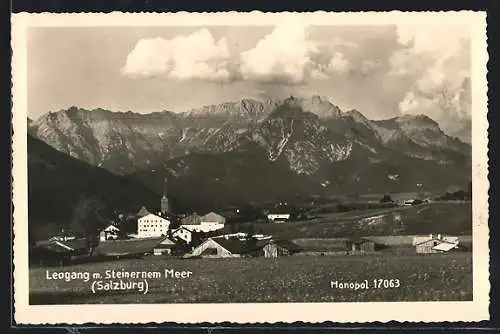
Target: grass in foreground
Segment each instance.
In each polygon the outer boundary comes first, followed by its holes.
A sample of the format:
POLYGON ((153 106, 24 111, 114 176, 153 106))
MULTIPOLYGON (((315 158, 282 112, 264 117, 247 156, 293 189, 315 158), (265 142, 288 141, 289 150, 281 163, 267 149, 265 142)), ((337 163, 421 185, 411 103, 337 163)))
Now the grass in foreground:
POLYGON ((86 264, 57 268, 30 268, 30 304, 163 303, 252 302, 358 302, 381 301, 449 301, 472 300, 472 253, 451 253, 422 255, 321 256, 316 257, 298 256, 277 258, 215 259, 183 260, 160 256, 109 262, 86 264), (77 272, 86 271, 103 273, 107 269, 134 271, 158 271, 162 272, 166 269, 187 270, 194 272, 192 277, 183 279, 165 278, 148 280, 149 292, 144 295, 134 291, 117 291, 92 293, 90 287, 92 282, 73 281, 69 282, 49 280, 45 279, 46 272, 62 271, 77 272), (362 281, 366 279, 399 279, 401 284, 400 288, 384 289, 373 289, 357 291, 331 288, 330 281, 362 281))

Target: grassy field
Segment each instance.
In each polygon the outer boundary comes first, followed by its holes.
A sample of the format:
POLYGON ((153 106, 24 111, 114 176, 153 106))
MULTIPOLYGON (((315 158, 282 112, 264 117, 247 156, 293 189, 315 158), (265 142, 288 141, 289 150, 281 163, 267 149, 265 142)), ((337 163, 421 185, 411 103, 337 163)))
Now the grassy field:
MULTIPOLYGON (((333 238, 357 235, 362 236, 402 235, 433 234, 443 234, 466 235, 472 233, 472 210, 471 203, 447 203, 434 203, 405 207, 399 207, 387 209, 382 209, 355 211, 343 213, 326 214, 317 219, 302 221, 282 223, 247 223, 237 224, 237 230, 245 231, 251 229, 258 233, 271 234, 275 236, 289 239, 306 238, 333 238)), ((228 225, 227 232, 231 232, 228 225)))
POLYGON ((472 299, 472 254, 458 252, 449 254, 409 255, 320 256, 298 256, 274 258, 210 259, 184 260, 160 256, 153 256, 137 259, 76 265, 59 268, 30 268, 30 304, 141 303, 263 302, 357 302, 380 301, 453 301, 472 299), (46 280, 46 274, 60 271, 69 272, 98 272, 102 274, 109 269, 133 271, 157 271, 162 273, 167 269, 193 271, 192 277, 186 278, 162 278, 148 280, 149 290, 147 294, 142 294, 136 291, 114 291, 91 293, 92 280, 85 282, 78 280, 67 282, 63 280, 46 280), (401 282, 399 288, 389 288, 358 290, 331 288, 330 281, 349 282, 366 280, 371 282, 375 279, 397 279, 401 282))

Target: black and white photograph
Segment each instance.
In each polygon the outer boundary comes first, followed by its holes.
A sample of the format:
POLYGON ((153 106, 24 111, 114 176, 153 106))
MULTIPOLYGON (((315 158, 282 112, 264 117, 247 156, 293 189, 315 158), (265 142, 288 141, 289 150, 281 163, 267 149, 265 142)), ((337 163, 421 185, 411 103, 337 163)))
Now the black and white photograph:
MULTIPOLYGON (((302 321, 300 308, 287 309, 295 305, 320 305, 328 320, 344 320, 338 310, 348 304, 351 320, 356 306, 366 307, 359 319, 392 320, 389 310, 377 319, 381 305, 389 305, 401 320, 403 309, 420 309, 423 317, 488 317, 488 253, 487 104, 485 15, 473 12, 348 14, 323 12, 315 14, 216 13, 210 14, 100 14, 22 15, 13 23, 14 141, 14 208, 16 301, 27 320, 30 308, 44 307, 37 321, 59 316, 48 306, 100 306, 111 313, 115 306, 168 305, 169 314, 156 314, 154 319, 175 320, 172 312, 200 314, 217 310, 216 319, 235 320, 229 306, 252 305, 258 319, 268 319, 270 310, 283 310, 302 321)), ((153 321, 138 311, 120 319, 127 322, 153 321)), ((85 322, 103 321, 101 315, 90 307, 85 322)), ((413 312, 407 320, 423 321, 413 312)))

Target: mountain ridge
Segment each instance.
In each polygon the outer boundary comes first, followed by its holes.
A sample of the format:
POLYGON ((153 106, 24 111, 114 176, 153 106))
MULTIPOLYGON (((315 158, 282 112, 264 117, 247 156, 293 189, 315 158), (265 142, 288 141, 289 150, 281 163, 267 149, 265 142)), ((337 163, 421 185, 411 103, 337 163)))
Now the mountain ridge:
MULTIPOLYGON (((370 120, 357 110, 343 111, 331 102, 316 95, 307 99, 291 96, 287 99, 259 101, 251 98, 193 109, 183 114, 167 111, 144 114, 129 112, 114 113, 100 109, 90 111, 74 107, 44 116, 31 123, 31 133, 56 149, 93 165, 102 167, 116 174, 130 174, 156 171, 174 161, 201 154, 206 160, 216 159, 206 154, 222 155, 251 148, 259 151, 271 163, 279 161, 298 176, 307 176, 318 185, 326 184, 338 190, 343 189, 342 182, 362 177, 341 166, 348 165, 354 170, 371 170, 379 163, 402 166, 399 174, 419 174, 411 165, 421 165, 444 178, 445 183, 456 184, 470 179, 471 146, 445 134, 437 122, 424 115, 406 115, 385 120, 370 120), (335 169, 341 174, 338 178, 335 169)), ((262 173, 274 168, 266 164, 262 164, 262 173)), ((363 178, 370 178, 369 173, 362 172, 363 178)), ((428 184, 433 182, 427 177, 423 177, 428 184)), ((229 164, 224 157, 220 156, 220 160, 229 164)), ((377 174, 380 179, 388 176, 377 174)), ((411 176, 405 183, 410 184, 411 176)))

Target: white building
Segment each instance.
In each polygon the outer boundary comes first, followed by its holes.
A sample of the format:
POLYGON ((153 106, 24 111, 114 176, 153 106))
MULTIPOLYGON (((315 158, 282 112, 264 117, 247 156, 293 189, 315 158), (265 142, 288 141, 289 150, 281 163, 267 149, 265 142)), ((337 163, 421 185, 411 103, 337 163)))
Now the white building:
POLYGON ((189 216, 184 218, 181 223, 181 227, 183 227, 188 230, 198 232, 202 232, 206 233, 207 232, 219 230, 224 228, 226 220, 224 217, 214 212, 211 212, 203 216, 198 216, 197 214, 193 214, 189 216))
POLYGON ((281 214, 268 214, 267 217, 268 220, 274 222, 281 222, 290 220, 291 214, 287 214, 283 213, 284 214, 279 213, 281 214))
POLYGON ((176 238, 184 240, 187 244, 191 243, 192 239, 192 230, 190 230, 182 226, 172 232, 172 236, 176 238))
POLYGON ((169 228, 170 224, 170 220, 164 218, 158 215, 152 214, 151 213, 138 219, 138 229, 137 238, 147 238, 158 237, 167 235, 169 228))
POLYGON ((100 241, 111 240, 115 240, 118 238, 118 234, 117 233, 121 230, 115 226, 111 224, 100 232, 100 241))

